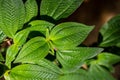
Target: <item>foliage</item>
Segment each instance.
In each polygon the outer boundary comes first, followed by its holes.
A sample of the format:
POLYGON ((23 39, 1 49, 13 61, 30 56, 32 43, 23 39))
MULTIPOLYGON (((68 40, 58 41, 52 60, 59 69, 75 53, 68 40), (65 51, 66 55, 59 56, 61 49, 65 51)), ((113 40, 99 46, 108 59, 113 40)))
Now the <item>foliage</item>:
MULTIPOLYGON (((82 44, 82 43, 87 37, 92 30, 93 30, 94 26, 88 26, 84 24, 75 22, 70 22, 58 23, 57 21, 63 18, 65 18, 72 14, 80 5, 83 1, 84 0, 59 0, 61 1, 53 0, 42 0, 39 8, 38 4, 37 4, 36 0, 27 0, 24 4, 22 0, 0 0, 0 43, 2 43, 6 38, 12 39, 12 41, 8 48, 4 51, 0 53, 0 76, 3 77, 4 75, 5 80, 81 80, 115 80, 110 73, 110 72, 113 68, 112 67, 113 64, 120 62, 120 56, 113 54, 105 52, 102 52, 104 48, 94 47, 83 47, 79 45, 82 44), (53 60, 46 58, 49 56, 53 56, 55 58, 53 60), (40 20, 36 20, 36 16, 40 17, 40 20), (55 21, 52 23, 51 19, 55 21), (2 54, 6 52, 5 56, 2 54)), ((118 35, 117 34, 119 29, 115 29, 120 25, 116 25, 116 21, 119 24, 116 20, 116 18, 114 19, 113 17, 113 20, 108 22, 115 30, 116 32, 113 31, 113 34, 109 35, 112 31, 111 27, 108 26, 110 25, 105 26, 101 31, 103 37, 103 41, 100 45, 100 46, 105 47, 112 46, 118 44, 119 44, 117 40, 115 44, 113 44, 114 39, 115 40, 118 35), (116 35, 115 37, 112 36, 116 35), (115 24, 116 26, 113 25, 115 24)))
POLYGON ((119 33, 120 29, 120 15, 118 15, 116 16, 103 25, 102 30, 101 28, 101 33, 103 37, 103 40, 101 44, 100 45, 100 46, 107 47, 112 46, 116 46, 120 47, 120 41, 119 43, 120 39, 119 33))

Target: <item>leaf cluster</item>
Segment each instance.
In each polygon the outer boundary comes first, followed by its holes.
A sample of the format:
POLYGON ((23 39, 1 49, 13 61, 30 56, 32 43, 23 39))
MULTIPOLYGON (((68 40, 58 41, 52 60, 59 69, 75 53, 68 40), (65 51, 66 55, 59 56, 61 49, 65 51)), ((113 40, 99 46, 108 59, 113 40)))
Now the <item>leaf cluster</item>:
MULTIPOLYGON (((23 0, 0 0, 0 43, 2 43, 5 39, 9 38, 12 39, 12 42, 5 52, 6 52, 6 54, 4 58, 3 53, 1 50, 0 57, 0 76, 5 78, 7 80, 81 80, 116 80, 111 76, 110 71, 114 69, 113 68, 112 65, 120 61, 120 56, 119 56, 105 52, 102 52, 104 48, 92 47, 83 47, 79 45, 82 44, 82 43, 87 37, 92 30, 93 30, 94 26, 89 26, 81 23, 73 22, 66 22, 57 24, 56 22, 59 20, 67 17, 73 13, 81 4, 84 0, 58 0, 60 1, 54 0, 43 0, 39 3, 35 0, 26 0, 23 4, 23 0), (54 57, 54 59, 53 60, 46 58, 50 55, 54 57), (36 19, 39 15, 40 19, 36 21, 36 19), (50 20, 54 20, 55 22, 51 23, 52 21, 50 20), (40 6, 37 5, 40 4, 40 6)), ((116 28, 115 29, 112 33, 108 30, 112 30, 115 23, 115 27, 119 27, 119 21, 117 26, 115 21, 114 20, 107 23, 111 23, 105 27, 107 27, 107 28, 101 30, 101 32, 103 36, 103 42, 99 45, 103 47, 116 45, 119 46, 119 42, 118 39, 117 34, 118 29, 116 28), (116 40, 115 44, 114 45, 113 41, 116 40), (114 38, 113 35, 117 35, 114 38)))

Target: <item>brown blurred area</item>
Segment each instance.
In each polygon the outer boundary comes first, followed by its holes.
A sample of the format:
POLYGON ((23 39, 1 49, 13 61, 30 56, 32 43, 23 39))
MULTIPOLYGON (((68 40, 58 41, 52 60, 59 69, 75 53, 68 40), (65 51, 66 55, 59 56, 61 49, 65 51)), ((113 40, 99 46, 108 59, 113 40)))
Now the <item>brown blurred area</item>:
POLYGON ((79 22, 89 25, 95 25, 95 28, 88 37, 85 41, 84 44, 88 45, 88 46, 93 44, 93 43, 97 42, 98 34, 99 31, 102 25, 111 18, 116 15, 120 13, 120 0, 84 0, 83 4, 68 18, 67 17, 66 21, 72 21, 79 22))

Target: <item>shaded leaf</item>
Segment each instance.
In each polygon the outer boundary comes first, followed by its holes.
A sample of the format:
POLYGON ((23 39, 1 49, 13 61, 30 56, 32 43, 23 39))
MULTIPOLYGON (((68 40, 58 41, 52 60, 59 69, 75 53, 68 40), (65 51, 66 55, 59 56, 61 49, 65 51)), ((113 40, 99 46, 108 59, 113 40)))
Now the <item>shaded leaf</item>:
POLYGON ((48 29, 51 30, 54 25, 54 24, 51 23, 46 21, 40 20, 36 20, 29 23, 31 25, 30 30, 33 31, 39 31, 45 35, 46 33, 47 28, 48 29))
POLYGON ((92 58, 102 51, 104 49, 100 48, 93 48, 81 47, 79 48, 75 48, 69 49, 58 51, 57 52, 57 59, 59 60, 63 67, 64 68, 70 71, 74 71, 79 69, 83 64, 85 60, 92 58))
POLYGON ((26 22, 30 21, 33 17, 37 16, 38 12, 38 8, 36 0, 27 0, 25 3, 26 16, 26 18, 25 22, 26 22))
POLYGON ((4 64, 0 63, 0 78, 3 77, 4 74, 7 69, 8 69, 4 64))
POLYGON ((8 68, 11 68, 11 63, 15 58, 19 51, 19 49, 18 45, 14 44, 10 46, 7 50, 6 56, 6 60, 5 64, 6 64, 8 68))
POLYGON ((1 53, 0 54, 0 61, 4 61, 4 59, 1 53))
POLYGON ((109 74, 111 73, 109 72, 100 66, 96 64, 92 64, 90 67, 90 68, 88 73, 90 77, 91 75, 92 79, 90 80, 115 80, 112 75, 113 74, 109 74))
POLYGON ((87 71, 81 69, 79 70, 75 71, 77 72, 65 74, 61 76, 60 77, 58 80, 92 80, 90 76, 88 76, 87 71))
POLYGON ((46 0, 42 0, 40 8, 40 15, 43 16, 45 15, 46 16, 52 17, 53 19, 58 20, 62 18, 65 18, 72 14, 81 4, 83 1, 84 0, 58 0, 60 1, 54 0, 48 0, 50 1, 46 0))
POLYGON ((120 56, 114 55, 115 54, 106 53, 102 53, 98 55, 97 64, 105 66, 109 68, 111 68, 113 64, 120 62, 120 56))
POLYGON ((15 44, 19 47, 23 47, 21 46, 25 43, 29 33, 30 32, 29 29, 25 29, 21 31, 20 31, 17 33, 16 34, 13 39, 14 44, 15 44))
POLYGON ((77 46, 83 42, 86 38, 93 28, 93 27, 78 23, 72 22, 64 22, 66 23, 62 23, 53 28, 50 34, 50 39, 52 40, 53 44, 54 46, 55 44, 55 48, 63 48, 64 49, 73 47, 77 46))
POLYGON ((25 12, 24 5, 22 1, 23 0, 0 0, 0 27, 1 29, 8 37, 13 38, 15 34, 18 29, 22 28, 23 24, 24 24, 25 12))
POLYGON ((24 65, 20 65, 12 69, 9 76, 10 76, 10 80, 57 80, 57 78, 61 75, 57 73, 50 69, 45 67, 45 65, 40 65, 42 66, 38 65, 28 64, 22 64, 24 65))
POLYGON ((15 63, 18 62, 26 63, 31 61, 35 59, 38 59, 36 60, 44 58, 48 53, 49 52, 49 48, 48 44, 47 44, 45 39, 42 37, 36 37, 34 38, 33 38, 26 43, 21 50, 18 55, 15 61, 15 63))
POLYGON ((4 32, 0 30, 0 42, 1 44, 6 37, 8 37, 3 33, 4 32))
POLYGON ((99 45, 103 47, 114 46, 119 46, 120 42, 120 38, 119 34, 120 36, 119 30, 120 32, 120 15, 116 16, 103 25, 103 26, 100 32, 101 32, 102 36, 103 36, 103 40, 101 44, 99 45))

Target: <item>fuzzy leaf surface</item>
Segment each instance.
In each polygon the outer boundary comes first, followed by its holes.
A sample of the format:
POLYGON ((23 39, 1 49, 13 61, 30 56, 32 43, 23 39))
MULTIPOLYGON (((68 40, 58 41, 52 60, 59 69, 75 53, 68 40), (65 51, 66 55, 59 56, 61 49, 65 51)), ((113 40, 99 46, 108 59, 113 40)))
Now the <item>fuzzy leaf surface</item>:
POLYGON ((50 34, 50 39, 51 39, 53 44, 55 47, 56 48, 63 48, 64 49, 78 46, 80 44, 84 41, 90 32, 92 31, 93 27, 92 26, 88 26, 80 23, 70 22, 64 22, 66 23, 62 23, 58 25, 53 28, 50 34))
POLYGON ((63 50, 57 51, 57 58, 60 62, 62 64, 63 68, 68 69, 69 71, 73 70, 72 71, 78 70, 83 64, 85 60, 89 59, 94 57, 98 54, 104 49, 100 48, 91 48, 81 47, 79 48, 75 48, 63 50))
MULTIPOLYGON (((26 64, 20 65, 12 69, 9 75, 10 80, 57 80, 57 79, 60 75, 61 74, 57 73, 59 71, 55 70, 57 69, 53 67, 53 65, 51 70, 51 68, 47 68, 46 64, 46 61, 45 63, 44 61, 45 65, 44 64, 40 65, 30 64, 26 64), (52 69, 54 68, 54 70, 52 69)), ((50 63, 50 65, 47 64, 49 66, 51 66, 52 63, 50 63)))
POLYGON ((90 67, 90 68, 88 72, 89 76, 93 77, 92 78, 91 80, 115 80, 112 75, 113 74, 109 74, 111 73, 107 71, 107 70, 100 66, 96 64, 92 64, 90 67))
POLYGON ((36 0, 27 0, 25 3, 26 16, 25 22, 26 22, 30 21, 33 17, 37 16, 38 12, 38 8, 36 0))
POLYGON ((62 74, 62 72, 58 66, 54 63, 46 59, 39 59, 37 60, 35 59, 27 63, 34 64, 36 64, 40 66, 42 66, 47 69, 49 69, 59 74, 62 74))
POLYGON ((31 25, 30 30, 33 31, 39 31, 45 35, 46 33, 47 28, 49 30, 51 30, 53 28, 54 24, 51 23, 43 20, 36 20, 29 23, 31 25))
POLYGON ((118 15, 116 16, 103 25, 103 26, 100 32, 101 32, 102 36, 103 36, 103 40, 101 44, 99 45, 103 47, 116 46, 120 47, 120 35, 119 37, 120 33, 119 30, 120 32, 120 15, 118 15))
POLYGON ((109 68, 111 68, 113 64, 115 64, 119 62, 120 62, 120 56, 113 54, 107 53, 103 52, 105 53, 102 53, 98 55, 97 63, 100 65, 105 66, 109 68))
POLYGON ((8 37, 13 38, 17 30, 22 28, 25 20, 25 10, 24 5, 22 1, 23 0, 16 0, 18 1, 14 0, 0 0, 0 27, 1 29, 8 37))
POLYGON ((41 37, 37 37, 30 39, 23 47, 19 53, 15 61, 15 63, 18 62, 26 63, 35 59, 38 59, 36 60, 44 58, 48 53, 49 49, 49 47, 47 43, 46 42, 45 38, 41 37))
POLYGON ((15 58, 19 51, 19 47, 15 44, 11 45, 7 50, 6 57, 6 63, 5 64, 9 67, 7 68, 11 68, 11 63, 15 58))
POLYGON ((42 0, 40 8, 40 15, 43 16, 47 16, 51 17, 56 20, 58 20, 62 18, 65 18, 72 14, 81 4, 83 1, 84 0, 58 0, 60 1, 54 0, 42 0))
POLYGON ((14 44, 18 45, 18 47, 20 47, 25 43, 29 33, 30 32, 29 29, 25 29, 21 31, 20 31, 17 33, 16 34, 13 39, 14 44))
POLYGON ((90 76, 88 76, 87 71, 80 69, 76 71, 76 72, 64 74, 65 75, 61 76, 60 77, 58 80, 81 80, 79 79, 84 80, 92 80, 90 76))

